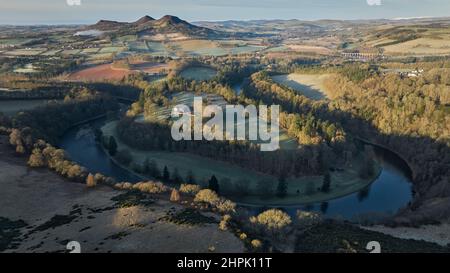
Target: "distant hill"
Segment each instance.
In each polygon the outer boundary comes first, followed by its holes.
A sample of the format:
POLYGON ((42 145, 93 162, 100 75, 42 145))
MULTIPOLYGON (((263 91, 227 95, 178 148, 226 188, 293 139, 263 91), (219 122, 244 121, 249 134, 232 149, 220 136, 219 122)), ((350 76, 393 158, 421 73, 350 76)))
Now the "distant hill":
POLYGON ((189 37, 210 38, 225 35, 225 33, 207 28, 191 24, 175 16, 167 15, 157 20, 147 15, 134 22, 122 22, 105 20, 101 20, 96 23, 85 28, 87 30, 100 30, 108 33, 126 34, 149 35, 159 35, 176 34, 189 37))
POLYGON ((136 25, 140 25, 145 24, 149 22, 154 21, 155 19, 147 15, 145 16, 144 16, 139 19, 132 24, 136 25))
POLYGON ((95 24, 88 27, 88 29, 105 31, 109 31, 118 29, 124 26, 129 23, 105 20, 100 20, 95 24))
POLYGON ((303 30, 312 31, 318 31, 334 29, 338 29, 363 26, 368 27, 378 25, 384 25, 388 24, 397 25, 422 24, 448 24, 450 19, 450 18, 399 18, 395 19, 380 19, 358 20, 336 20, 326 19, 310 21, 294 19, 287 20, 281 19, 259 20, 251 20, 241 21, 237 20, 215 21, 204 21, 192 22, 196 25, 216 30, 236 31, 263 32, 281 31, 292 30, 298 32, 303 30))

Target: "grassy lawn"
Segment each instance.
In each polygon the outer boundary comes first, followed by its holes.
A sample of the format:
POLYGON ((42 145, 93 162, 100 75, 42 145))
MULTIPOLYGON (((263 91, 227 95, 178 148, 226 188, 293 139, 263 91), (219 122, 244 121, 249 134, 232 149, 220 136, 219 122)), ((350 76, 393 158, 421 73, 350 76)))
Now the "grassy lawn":
MULTIPOLYGON (((126 149, 130 151, 132 155, 134 163, 142 164, 146 158, 155 161, 161 170, 166 165, 171 173, 177 167, 179 174, 185 178, 188 172, 192 171, 198 183, 204 186, 211 175, 215 175, 219 180, 223 194, 238 202, 256 205, 293 205, 324 201, 333 199, 347 195, 351 193, 359 191, 367 187, 375 178, 364 180, 359 178, 357 170, 359 169, 358 158, 356 158, 352 166, 341 172, 331 172, 331 188, 329 193, 324 193, 317 190, 322 186, 323 176, 312 176, 296 178, 294 177, 287 178, 288 186, 288 195, 284 198, 273 197, 267 199, 255 194, 257 182, 263 180, 270 180, 275 190, 277 183, 277 178, 272 176, 245 169, 231 164, 191 154, 160 151, 143 151, 132 148, 121 142, 117 135, 115 129, 118 121, 114 121, 108 123, 101 128, 105 136, 115 136, 118 146, 118 150, 126 149), (248 180, 249 193, 254 193, 247 196, 230 196, 236 182, 243 179, 248 180), (223 184, 223 179, 229 179, 228 184, 223 184)), ((377 175, 381 169, 377 167, 377 175)))

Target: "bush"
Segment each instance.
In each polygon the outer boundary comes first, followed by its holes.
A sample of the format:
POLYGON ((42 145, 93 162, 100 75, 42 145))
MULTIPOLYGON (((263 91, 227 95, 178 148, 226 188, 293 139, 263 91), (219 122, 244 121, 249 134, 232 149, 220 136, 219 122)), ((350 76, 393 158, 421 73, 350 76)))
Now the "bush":
POLYGON ((107 178, 102 174, 100 173, 96 173, 94 177, 94 178, 97 184, 98 183, 102 183, 106 182, 107 178))
POLYGON ((111 186, 115 186, 115 179, 111 177, 106 177, 104 182, 106 183, 104 184, 107 184, 111 186))
POLYGON ((25 154, 26 151, 23 145, 19 144, 16 146, 16 153, 21 154, 25 154))
POLYGON ((149 193, 155 193, 153 194, 166 192, 170 189, 162 183, 160 182, 155 182, 149 181, 147 182, 139 182, 133 185, 132 188, 135 189, 136 189, 142 192, 149 193))
POLYGON ((251 241, 251 244, 254 249, 259 249, 260 247, 261 249, 262 243, 260 240, 256 239, 255 239, 251 241))
POLYGON ((95 187, 97 183, 96 182, 94 175, 93 176, 90 172, 89 175, 87 177, 86 182, 86 186, 90 188, 93 187, 95 187))
MULTIPOLYGON (((82 166, 75 164, 74 164, 70 166, 67 171, 67 177, 72 180, 74 181, 78 181, 82 182, 85 178, 86 180, 86 170, 82 166)), ((58 169, 57 170, 58 172, 58 169)))
POLYGON ((316 213, 312 212, 297 210, 296 217, 297 215, 296 223, 295 223, 298 228, 307 228, 316 224, 320 222, 321 221, 321 217, 316 213))
POLYGON ((116 188, 122 190, 128 190, 133 188, 133 184, 132 184, 128 182, 119 182, 121 183, 117 183, 113 186, 116 188))
POLYGON ((202 202, 207 203, 214 206, 220 200, 217 194, 213 191, 209 189, 202 189, 204 190, 200 190, 195 196, 194 202, 202 202))
POLYGON ((277 209, 271 209, 264 212, 263 212, 256 217, 252 217, 251 222, 255 222, 263 227, 267 230, 272 231, 280 230, 286 227, 292 223, 291 219, 289 215, 282 211, 277 209))
POLYGON ((21 134, 19 130, 17 129, 12 129, 12 130, 9 136, 9 143, 13 146, 17 146, 20 142, 21 144, 21 134))
POLYGON ((170 200, 172 202, 179 202, 180 200, 180 194, 178 190, 174 189, 173 189, 171 193, 170 200))
POLYGON ((236 208, 236 204, 230 200, 226 199, 220 199, 215 205, 218 210, 222 213, 234 213, 236 208))
POLYGON ((231 216, 227 214, 223 216, 222 219, 219 224, 219 229, 224 231, 228 229, 229 223, 230 219, 231 221, 231 216))
POLYGON ((0 135, 8 135, 10 134, 12 130, 11 129, 4 126, 0 126, 0 135))
POLYGON ((201 189, 202 188, 198 185, 194 184, 184 184, 180 185, 179 191, 186 194, 194 195, 198 193, 201 189))
POLYGON ((37 168, 43 167, 46 165, 45 162, 44 155, 43 157, 42 152, 39 148, 35 148, 30 156, 28 161, 27 163, 30 167, 37 168))

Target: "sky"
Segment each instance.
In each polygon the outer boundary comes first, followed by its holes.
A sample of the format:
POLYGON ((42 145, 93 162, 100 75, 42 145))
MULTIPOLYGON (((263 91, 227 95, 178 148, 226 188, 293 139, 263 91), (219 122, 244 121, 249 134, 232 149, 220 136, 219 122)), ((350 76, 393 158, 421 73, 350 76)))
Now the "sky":
POLYGON ((420 17, 437 17, 450 16, 450 0, 0 0, 0 24, 26 25, 31 24, 90 24, 102 19, 125 21, 133 21, 145 15, 149 15, 155 18, 168 14, 177 16, 188 21, 212 21, 235 20, 272 19, 297 19, 306 20, 329 19, 385 19, 420 17))

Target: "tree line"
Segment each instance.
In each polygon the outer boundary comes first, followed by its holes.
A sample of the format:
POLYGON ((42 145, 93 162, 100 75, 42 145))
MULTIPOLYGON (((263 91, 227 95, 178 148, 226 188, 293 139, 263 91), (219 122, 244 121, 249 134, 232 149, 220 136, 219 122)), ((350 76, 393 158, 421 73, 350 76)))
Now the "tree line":
POLYGON ((319 158, 322 154, 312 147, 305 146, 301 149, 289 150, 280 150, 272 152, 261 152, 258 145, 247 141, 208 141, 204 140, 200 141, 174 141, 171 135, 171 129, 169 124, 148 122, 144 123, 139 123, 130 118, 124 118, 118 124, 117 129, 117 133, 121 140, 131 147, 143 150, 158 150, 176 152, 186 152, 226 162, 250 169, 260 172, 278 176, 283 174, 287 176, 298 176, 318 174, 324 169, 321 163, 323 159, 319 158))

